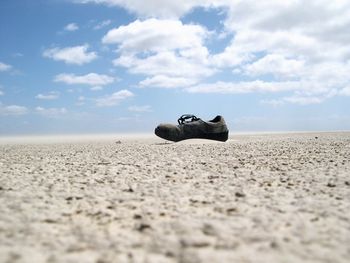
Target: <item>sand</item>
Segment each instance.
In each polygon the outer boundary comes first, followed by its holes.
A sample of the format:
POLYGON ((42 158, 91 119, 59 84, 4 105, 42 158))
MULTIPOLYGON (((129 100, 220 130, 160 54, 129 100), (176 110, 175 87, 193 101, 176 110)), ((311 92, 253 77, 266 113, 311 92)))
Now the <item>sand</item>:
POLYGON ((350 133, 336 133, 272 134, 256 135, 234 135, 225 143, 196 140, 174 143, 168 143, 156 137, 124 140, 119 138, 97 141, 30 143, 7 143, 3 141, 0 147, 0 262, 122 262, 181 262, 186 263, 209 262, 349 262, 350 251, 350 133))

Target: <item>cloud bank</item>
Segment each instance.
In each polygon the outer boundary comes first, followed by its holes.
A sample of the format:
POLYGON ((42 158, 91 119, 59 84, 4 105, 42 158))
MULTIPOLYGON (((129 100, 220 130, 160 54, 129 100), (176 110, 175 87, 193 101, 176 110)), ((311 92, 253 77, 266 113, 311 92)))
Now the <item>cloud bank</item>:
POLYGON ((301 1, 289 0, 284 1, 274 0, 260 1, 248 0, 244 1, 214 0, 196 1, 147 0, 142 2, 135 0, 78 0, 82 4, 94 3, 123 7, 141 18, 129 24, 112 29, 103 37, 102 42, 109 45, 116 45, 119 54, 113 62, 115 66, 126 67, 131 74, 147 75, 139 84, 140 87, 183 88, 189 92, 218 93, 281 92, 289 91, 291 96, 280 98, 285 103, 318 103, 334 96, 344 96, 348 94, 347 89, 350 85, 350 79, 347 73, 350 68, 350 35, 348 31, 350 24, 350 2, 343 0, 330 1, 320 0, 301 1), (212 52, 207 45, 208 41, 221 36, 216 32, 209 32, 204 26, 196 24, 184 24, 180 19, 197 7, 224 10, 226 17, 223 22, 223 31, 228 43, 222 52, 212 52), (232 73, 229 81, 209 82, 208 78, 220 73, 229 71, 232 73))

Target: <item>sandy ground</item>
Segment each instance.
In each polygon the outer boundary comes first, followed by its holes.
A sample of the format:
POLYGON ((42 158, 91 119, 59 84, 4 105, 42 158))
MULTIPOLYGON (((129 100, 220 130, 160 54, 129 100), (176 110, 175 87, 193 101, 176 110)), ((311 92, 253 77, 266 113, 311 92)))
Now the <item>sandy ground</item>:
POLYGON ((168 143, 156 138, 150 139, 106 140, 98 142, 87 142, 7 144, 3 142, 0 146, 0 262, 122 262, 181 262, 186 263, 209 262, 349 262, 350 248, 350 133, 310 133, 306 134, 235 135, 225 143, 208 143, 204 141, 193 140, 177 143, 168 143))

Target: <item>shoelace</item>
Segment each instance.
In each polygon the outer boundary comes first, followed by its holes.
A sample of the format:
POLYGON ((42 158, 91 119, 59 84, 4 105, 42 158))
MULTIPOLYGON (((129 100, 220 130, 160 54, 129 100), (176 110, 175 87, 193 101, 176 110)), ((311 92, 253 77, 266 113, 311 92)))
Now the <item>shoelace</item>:
POLYGON ((200 120, 200 118, 198 118, 194 115, 189 114, 185 114, 181 116, 178 120, 179 125, 183 125, 182 124, 191 122, 200 120))

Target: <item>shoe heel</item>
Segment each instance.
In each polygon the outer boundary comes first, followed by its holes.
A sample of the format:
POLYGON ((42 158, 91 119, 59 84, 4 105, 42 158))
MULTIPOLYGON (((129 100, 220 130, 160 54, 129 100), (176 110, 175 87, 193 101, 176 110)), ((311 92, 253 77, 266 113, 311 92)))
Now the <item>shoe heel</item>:
POLYGON ((206 134, 205 139, 215 140, 224 142, 228 140, 228 137, 229 131, 225 131, 227 132, 219 133, 212 133, 206 134))

